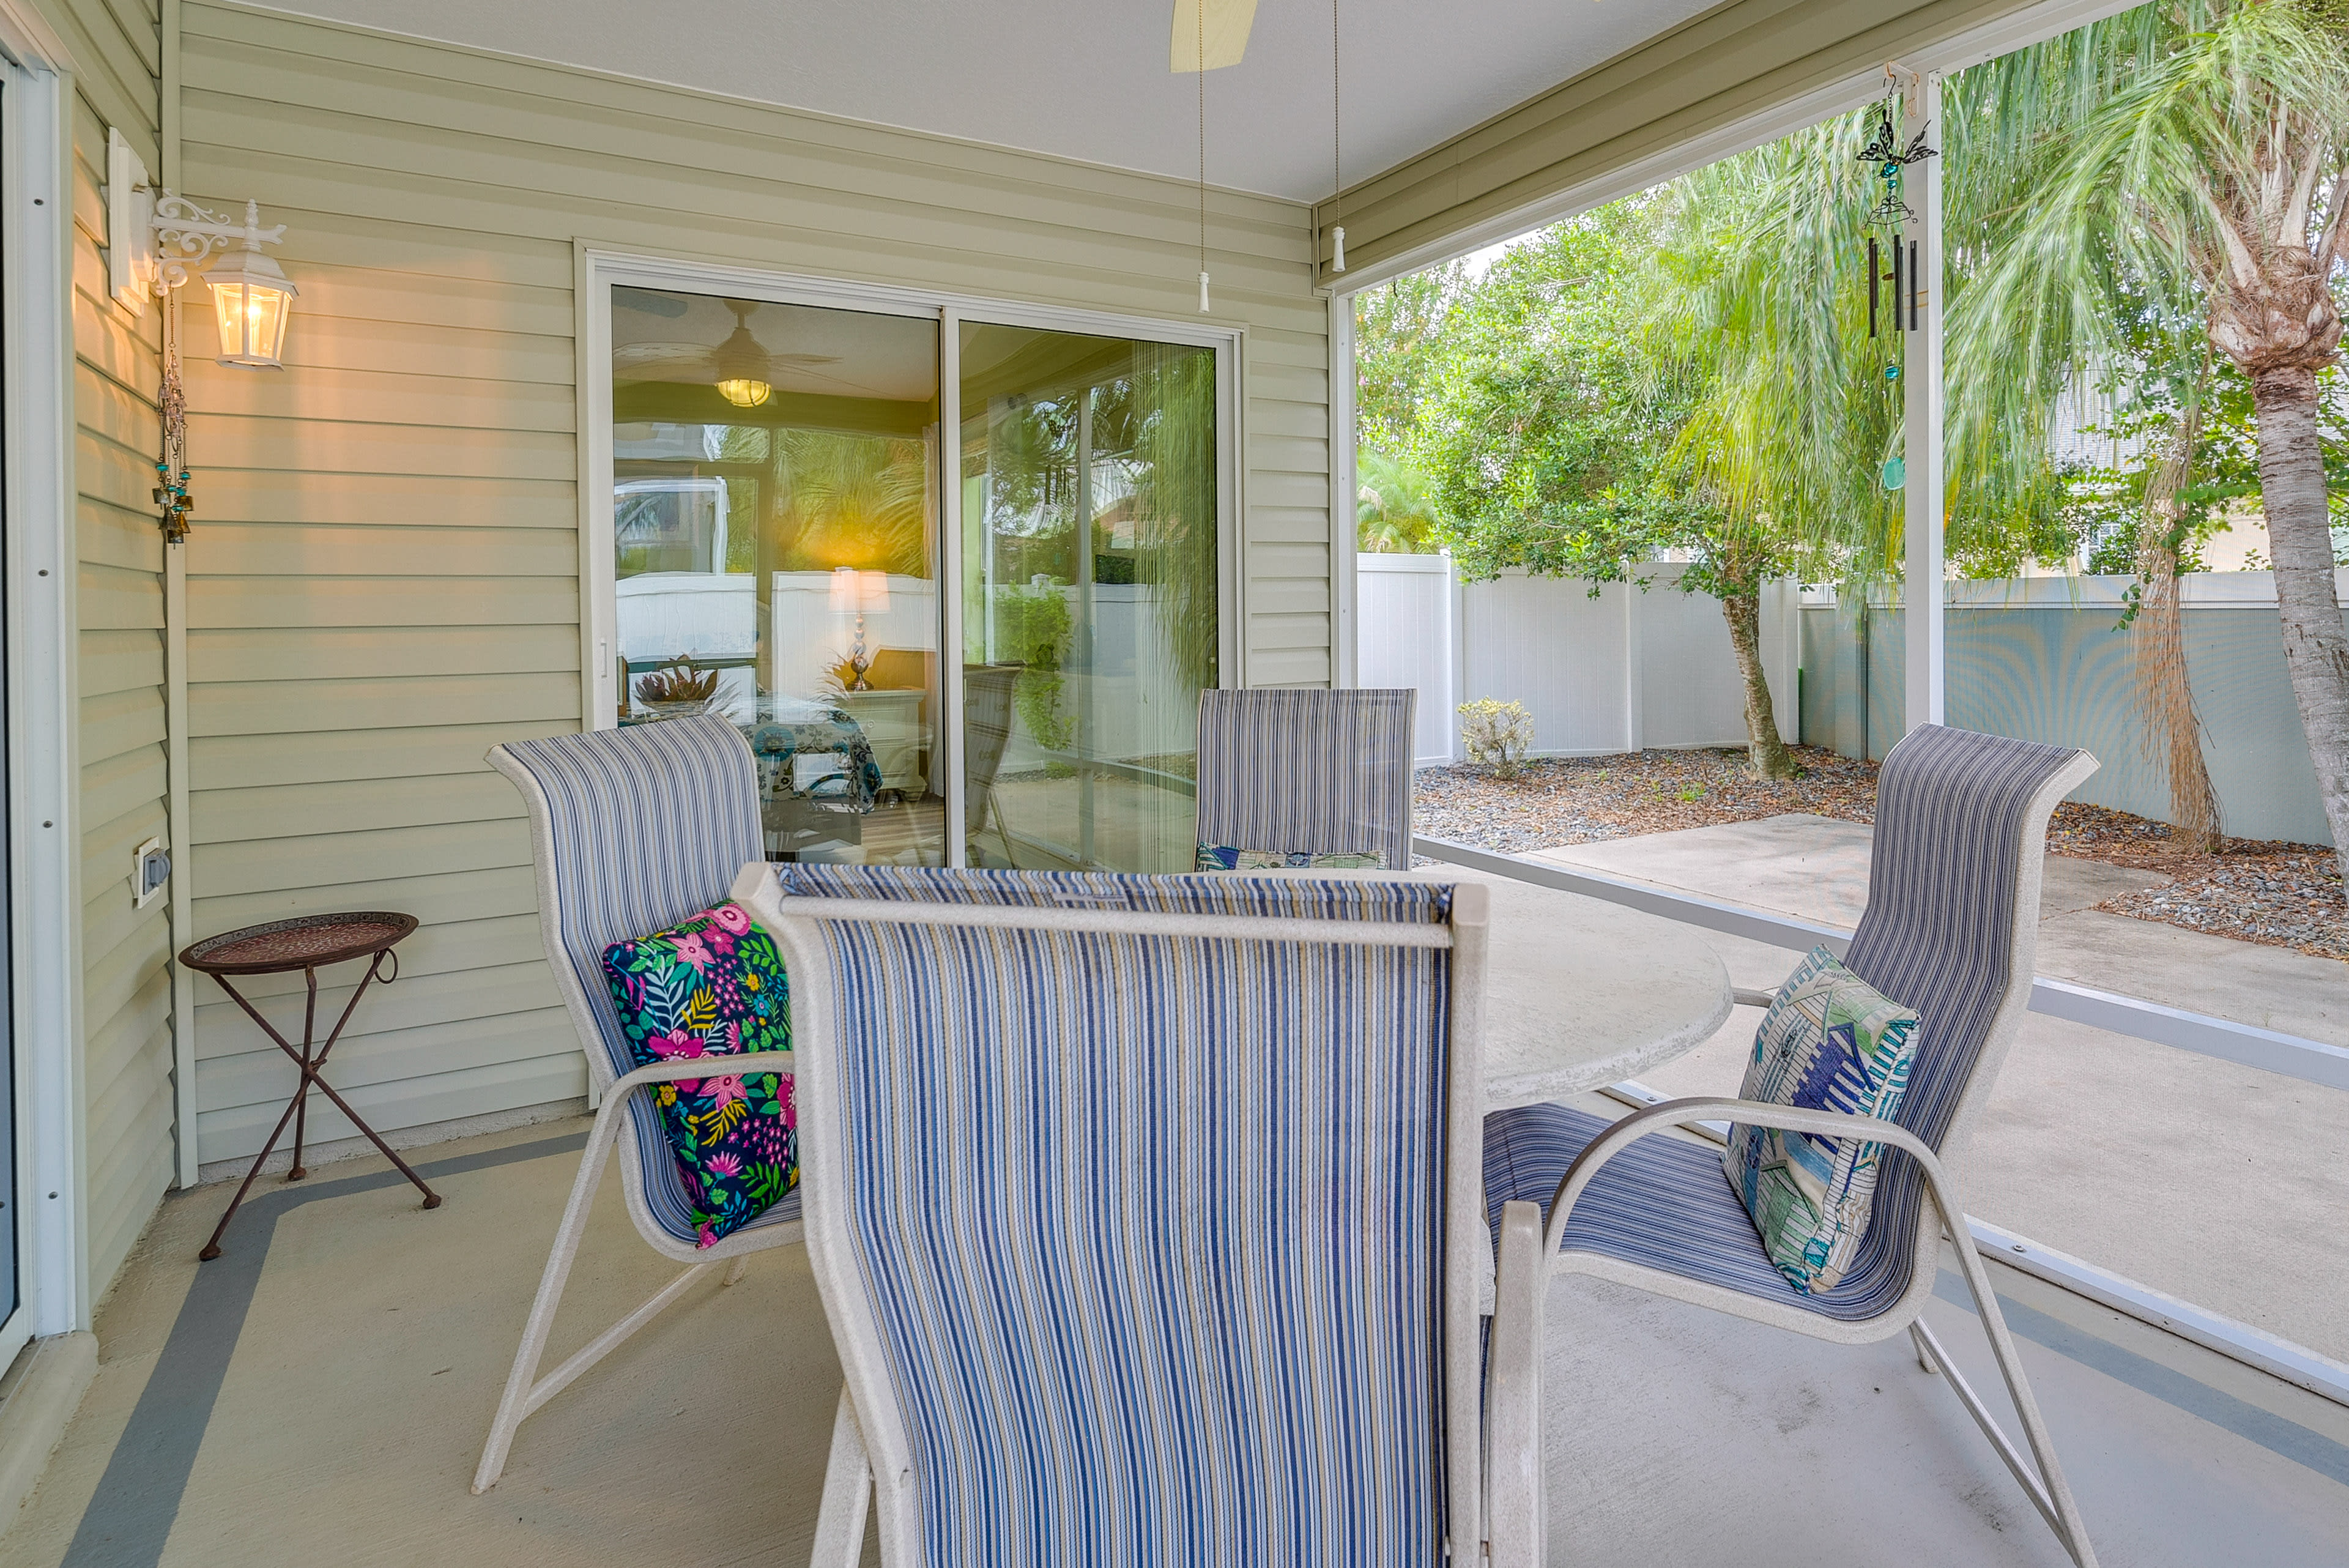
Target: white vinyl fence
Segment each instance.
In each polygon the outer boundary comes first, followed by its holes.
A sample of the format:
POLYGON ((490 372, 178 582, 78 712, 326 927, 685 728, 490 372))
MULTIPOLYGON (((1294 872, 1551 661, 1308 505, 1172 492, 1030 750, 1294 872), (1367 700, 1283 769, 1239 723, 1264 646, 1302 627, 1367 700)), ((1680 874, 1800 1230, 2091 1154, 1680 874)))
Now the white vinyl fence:
MULTIPOLYGON (((1522 702, 1533 716, 1537 756, 1598 755, 1651 748, 1679 749, 1744 745, 1744 688, 1718 599, 1677 588, 1680 566, 1647 567, 1648 587, 1583 581, 1510 573, 1495 581, 1460 585, 1448 556, 1365 555, 1358 556, 1358 681, 1363 687, 1411 687, 1419 691, 1417 765, 1441 765, 1459 756, 1457 706, 1483 698, 1522 702)), ((1795 740, 1799 720, 1796 678, 1800 647, 1799 598, 1792 584, 1765 586, 1761 613, 1763 660, 1783 738, 1795 740)))

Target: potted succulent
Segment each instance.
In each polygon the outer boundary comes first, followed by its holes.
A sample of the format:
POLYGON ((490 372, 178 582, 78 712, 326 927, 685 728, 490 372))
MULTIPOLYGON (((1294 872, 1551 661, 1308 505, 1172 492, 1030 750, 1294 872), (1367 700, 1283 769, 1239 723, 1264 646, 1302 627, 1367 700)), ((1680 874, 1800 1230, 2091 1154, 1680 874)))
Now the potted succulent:
POLYGON ((636 704, 662 719, 698 715, 710 711, 719 684, 719 671, 699 666, 689 657, 682 656, 635 683, 636 704))

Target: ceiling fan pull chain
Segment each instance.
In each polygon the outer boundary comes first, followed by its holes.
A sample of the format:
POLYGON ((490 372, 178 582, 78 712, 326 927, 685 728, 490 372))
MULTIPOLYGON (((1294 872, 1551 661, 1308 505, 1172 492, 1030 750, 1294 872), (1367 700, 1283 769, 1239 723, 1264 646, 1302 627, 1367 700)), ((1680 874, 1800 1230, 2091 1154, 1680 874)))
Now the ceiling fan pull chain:
POLYGON ((1195 62, 1197 76, 1199 239, 1200 265, 1199 275, 1199 312, 1206 315, 1211 311, 1207 259, 1204 89, 1206 67, 1204 45, 1204 15, 1206 0, 1193 0, 1196 35, 1195 62))
POLYGON ((1339 0, 1332 0, 1332 98, 1333 118, 1332 156, 1333 169, 1332 226, 1333 253, 1332 271, 1340 274, 1346 271, 1345 230, 1342 224, 1342 201, 1340 47, 1339 42, 1339 0))

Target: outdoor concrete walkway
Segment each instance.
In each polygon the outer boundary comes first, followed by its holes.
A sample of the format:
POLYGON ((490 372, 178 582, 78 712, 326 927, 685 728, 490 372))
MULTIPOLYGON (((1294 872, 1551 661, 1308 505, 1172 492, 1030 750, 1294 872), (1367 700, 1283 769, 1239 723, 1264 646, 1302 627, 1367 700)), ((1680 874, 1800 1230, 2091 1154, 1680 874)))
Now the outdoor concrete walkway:
MULTIPOLYGON (((524 1426, 502 1484, 479 1499, 466 1486, 577 1159, 582 1120, 447 1143, 419 1159, 447 1203, 427 1213, 379 1157, 342 1161, 299 1185, 271 1183, 240 1217, 217 1262, 193 1259, 229 1189, 217 1184, 171 1197, 98 1316, 101 1367, 56 1460, 0 1545, 0 1568, 800 1568, 807 1563, 840 1372, 803 1251, 760 1254, 739 1286, 707 1282, 524 1426)), ((1902 1337, 1862 1348, 1830 1346, 1616 1287, 1568 1280, 1552 1289, 1545 1396, 1552 1560, 1588 1567, 1778 1568, 1825 1562, 1933 1568, 2063 1568, 2062 1552, 1940 1379, 1920 1371, 1902 1337)), ((2002 1268, 1998 1284, 2104 1561, 2116 1568, 2329 1568, 2349 1560, 2349 1410, 2002 1268)), ((550 1354, 562 1356, 671 1276, 626 1223, 615 1175, 601 1196, 550 1354)), ((2000 1400, 1963 1292, 1948 1268, 1930 1317, 1975 1385, 2000 1400)))
MULTIPOLYGON (((2346 1362, 2349 1355, 2349 1096, 2324 1087, 2034 1014, 2030 1016, 1991 1101, 1965 1174, 1971 1213, 2013 1231, 2346 1362)), ((2089 907, 2121 891, 2165 881, 2159 873, 2051 857, 2043 897, 2039 973, 2349 1046, 2349 964, 2104 913, 2089 907)), ((1540 851, 1538 857, 1848 928, 1865 906, 1870 828, 1863 825, 1791 814, 1768 819, 1540 851)), ((1713 1042, 1641 1080, 1665 1094, 1735 1093, 1760 1012, 1741 1007, 1713 1042)), ((1782 981, 1796 955, 1756 942, 1709 934, 1738 984, 1767 988, 1782 981)))

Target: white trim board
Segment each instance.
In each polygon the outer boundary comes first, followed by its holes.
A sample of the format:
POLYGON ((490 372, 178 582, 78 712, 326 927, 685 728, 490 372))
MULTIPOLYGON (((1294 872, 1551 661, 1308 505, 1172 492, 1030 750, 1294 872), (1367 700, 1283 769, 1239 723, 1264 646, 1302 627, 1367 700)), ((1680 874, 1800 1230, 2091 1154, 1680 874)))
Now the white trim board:
MULTIPOLYGON (((12 62, 0 66, 0 304, 5 341, 5 473, 12 996, 17 1126, 18 1290, 28 1333, 46 1336, 88 1327, 85 1126, 81 1068, 79 810, 72 431, 73 382, 70 296, 70 78, 12 62)), ((9 5, 0 21, 11 24, 19 13, 9 5)))
MULTIPOLYGON (((1785 99, 1699 136, 1507 212, 1344 274, 1342 283, 1323 283, 1323 289, 1342 297, 1519 235, 1678 177, 1882 98, 1884 82, 1878 67, 1872 68, 1785 99)), ((2140 0, 2039 0, 1930 50, 1900 51, 1900 63, 1919 71, 1952 72, 2132 8, 2140 0)))

